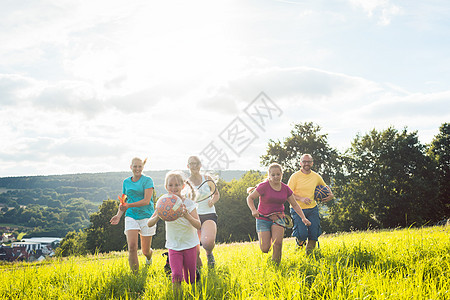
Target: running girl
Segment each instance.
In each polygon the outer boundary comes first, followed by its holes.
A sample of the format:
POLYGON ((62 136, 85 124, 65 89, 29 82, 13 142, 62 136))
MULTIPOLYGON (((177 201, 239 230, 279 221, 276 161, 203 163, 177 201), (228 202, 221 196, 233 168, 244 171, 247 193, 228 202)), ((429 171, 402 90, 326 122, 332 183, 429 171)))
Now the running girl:
POLYGON ((249 190, 250 194, 247 198, 247 204, 256 220, 256 229, 258 236, 261 252, 268 253, 273 244, 272 260, 277 264, 281 262, 282 248, 282 243, 284 235, 284 227, 277 225, 269 218, 261 217, 261 215, 270 216, 274 218, 284 217, 284 203, 288 201, 301 218, 304 224, 308 226, 312 223, 304 216, 303 212, 295 200, 291 189, 285 184, 281 182, 282 174, 282 166, 276 163, 272 163, 268 169, 268 179, 257 186, 253 191, 249 190), (259 196, 259 202, 258 209, 255 208, 254 202, 259 196))
MULTIPOLYGON (((176 195, 182 199, 183 203, 183 216, 173 221, 165 221, 166 237, 166 242, 165 246, 169 251, 169 261, 172 274, 172 278, 174 293, 178 295, 183 279, 188 283, 194 283, 196 278, 197 247, 199 242, 197 230, 201 228, 201 224, 197 212, 195 203, 190 199, 181 194, 185 185, 185 181, 180 173, 171 171, 167 173, 165 179, 165 187, 168 192, 176 195)), ((148 226, 154 226, 159 219, 159 215, 155 212, 148 222, 148 226)), ((192 186, 187 182, 193 193, 194 193, 192 186)))

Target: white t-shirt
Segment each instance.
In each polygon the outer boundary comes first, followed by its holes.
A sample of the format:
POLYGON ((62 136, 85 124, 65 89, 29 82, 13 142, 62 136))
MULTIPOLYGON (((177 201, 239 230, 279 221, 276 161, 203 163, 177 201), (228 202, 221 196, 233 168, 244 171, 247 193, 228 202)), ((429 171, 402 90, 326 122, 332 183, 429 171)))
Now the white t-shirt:
MULTIPOLYGON (((166 241, 165 248, 178 251, 192 248, 199 244, 199 239, 197 233, 197 229, 191 225, 191 223, 183 216, 173 221, 165 221, 166 241)), ((189 213, 193 210, 196 209, 196 205, 193 201, 186 197, 183 203, 186 207, 189 213)))
MULTIPOLYGON (((197 211, 199 215, 209 214, 212 213, 216 213, 216 211, 214 205, 211 208, 208 204, 208 203, 211 198, 212 197, 208 197, 208 198, 204 200, 197 203, 198 206, 197 211)), ((195 186, 197 195, 197 199, 203 199, 212 193, 211 189, 207 182, 200 189, 198 189, 198 186, 195 186)), ((206 180, 205 176, 202 175, 202 183, 206 180)))

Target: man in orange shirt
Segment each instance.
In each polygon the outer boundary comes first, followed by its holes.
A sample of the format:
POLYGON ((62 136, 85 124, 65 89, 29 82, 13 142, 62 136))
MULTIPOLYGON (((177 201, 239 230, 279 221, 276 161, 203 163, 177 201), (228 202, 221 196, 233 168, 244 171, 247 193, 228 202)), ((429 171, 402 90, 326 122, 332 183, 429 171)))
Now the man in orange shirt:
MULTIPOLYGON (((314 191, 317 185, 326 185, 322 177, 310 169, 313 165, 313 157, 309 154, 303 154, 300 160, 301 170, 291 175, 288 185, 294 193, 294 197, 303 211, 307 219, 311 221, 311 226, 304 225, 296 212, 291 207, 291 214, 294 224, 292 236, 296 237, 296 241, 299 246, 303 246, 306 242, 306 251, 309 255, 316 246, 316 243, 321 232, 319 213, 316 201, 314 199, 314 191)), ((331 200, 335 197, 328 186, 329 195, 321 201, 326 202, 331 200)))

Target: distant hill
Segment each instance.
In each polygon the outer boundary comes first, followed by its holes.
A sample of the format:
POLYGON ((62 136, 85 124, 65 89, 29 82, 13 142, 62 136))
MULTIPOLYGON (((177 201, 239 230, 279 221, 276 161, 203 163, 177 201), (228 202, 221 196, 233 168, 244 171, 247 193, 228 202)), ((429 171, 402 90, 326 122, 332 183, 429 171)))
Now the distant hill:
MULTIPOLYGON (((122 181, 133 174, 130 172, 107 172, 103 173, 91 173, 71 174, 59 175, 37 176, 0 177, 0 195, 3 189, 53 189, 57 190, 63 188, 67 191, 70 187, 75 188, 87 189, 94 188, 104 189, 116 193, 120 193, 122 189, 122 181)), ((168 170, 147 171, 145 174, 151 177, 154 181, 156 190, 158 194, 164 193, 164 178, 168 170)), ((228 182, 234 179, 238 179, 247 171, 239 170, 227 170, 214 174, 224 181, 228 182)), ((187 175, 189 172, 185 171, 187 175)))
MULTIPOLYGON (((109 172, 107 173, 93 173, 58 175, 40 176, 0 177, 0 227, 14 227, 26 232, 31 236, 42 236, 63 237, 70 231, 80 230, 89 226, 89 216, 98 210, 99 205, 105 200, 110 199, 117 200, 117 196, 122 193, 122 181, 133 174, 129 172, 109 172)), ((165 193, 164 180, 167 170, 145 172, 154 180, 156 192, 158 196, 165 193)), ((215 176, 227 182, 240 178, 246 171, 234 170, 230 171, 223 171, 215 176)))

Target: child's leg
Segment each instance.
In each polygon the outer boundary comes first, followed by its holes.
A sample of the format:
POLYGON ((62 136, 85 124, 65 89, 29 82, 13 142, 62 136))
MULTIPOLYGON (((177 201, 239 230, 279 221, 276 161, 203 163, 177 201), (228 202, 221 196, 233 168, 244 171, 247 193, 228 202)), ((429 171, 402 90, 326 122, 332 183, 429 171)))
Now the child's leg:
POLYGON ((271 232, 271 236, 273 248, 272 259, 275 263, 279 264, 281 260, 282 252, 282 245, 284 234, 284 228, 280 226, 276 225, 272 225, 271 232))
POLYGON ((184 278, 187 283, 194 283, 196 279, 196 274, 197 252, 197 247, 194 247, 189 249, 183 250, 184 257, 183 264, 184 278))
POLYGON ((272 245, 271 242, 271 232, 269 231, 261 231, 263 232, 258 232, 258 236, 260 248, 263 253, 268 253, 272 245))
POLYGON ((261 251, 264 253, 268 253, 272 245, 271 242, 271 228, 273 224, 274 223, 270 220, 256 219, 256 230, 258 234, 259 243, 261 251))
POLYGON ((183 252, 169 249, 169 261, 172 273, 172 281, 174 284, 181 283, 183 279, 183 252))

